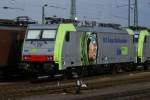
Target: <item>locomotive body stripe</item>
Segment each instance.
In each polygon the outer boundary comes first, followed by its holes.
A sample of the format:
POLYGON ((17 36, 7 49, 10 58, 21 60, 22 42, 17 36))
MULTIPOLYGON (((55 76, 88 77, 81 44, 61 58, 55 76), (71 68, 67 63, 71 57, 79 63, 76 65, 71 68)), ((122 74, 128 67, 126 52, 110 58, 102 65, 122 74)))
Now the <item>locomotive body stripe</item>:
POLYGON ((137 55, 140 59, 141 57, 141 62, 143 62, 143 49, 145 37, 149 35, 149 32, 147 30, 144 30, 140 31, 138 42, 138 53, 137 55))
POLYGON ((88 34, 92 33, 90 32, 82 32, 82 34, 80 38, 80 52, 81 56, 80 54, 81 61, 79 62, 81 62, 81 66, 85 66, 89 65, 88 56, 87 47, 88 46, 84 44, 87 44, 88 39, 87 41, 88 37, 88 34))
POLYGON ((135 34, 133 30, 128 28, 126 29, 129 35, 134 35, 135 34))
POLYGON ((76 31, 76 30, 74 25, 70 23, 71 24, 67 23, 69 24, 60 24, 58 28, 56 38, 54 50, 54 61, 59 64, 59 70, 62 70, 62 56, 61 58, 62 54, 62 49, 64 41, 64 40, 66 33, 66 32, 71 31, 76 31))

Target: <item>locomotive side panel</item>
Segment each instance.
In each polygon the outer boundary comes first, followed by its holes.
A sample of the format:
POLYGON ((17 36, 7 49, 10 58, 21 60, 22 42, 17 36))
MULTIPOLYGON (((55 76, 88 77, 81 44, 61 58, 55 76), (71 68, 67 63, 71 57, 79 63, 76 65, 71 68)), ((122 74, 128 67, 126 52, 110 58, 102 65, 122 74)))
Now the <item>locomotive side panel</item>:
POLYGON ((64 67, 64 70, 66 67, 77 66, 85 66, 101 64, 124 63, 132 62, 132 64, 135 60, 134 45, 133 41, 133 37, 128 34, 127 32, 125 33, 113 33, 109 32, 105 33, 106 32, 99 32, 102 30, 96 30, 98 32, 95 32, 95 30, 88 31, 83 31, 85 30, 78 32, 71 32, 70 35, 70 40, 68 41, 64 40, 62 57, 63 61, 62 63, 64 67))
POLYGON ((145 37, 145 38, 143 52, 143 58, 144 62, 147 61, 145 62, 150 62, 150 43, 149 45, 150 41, 150 36, 149 36, 145 37))
POLYGON ((127 34, 122 33, 118 34, 112 33, 103 33, 98 35, 98 44, 99 42, 98 49, 98 64, 115 63, 121 63, 130 62, 134 62, 134 49, 133 38, 127 34))

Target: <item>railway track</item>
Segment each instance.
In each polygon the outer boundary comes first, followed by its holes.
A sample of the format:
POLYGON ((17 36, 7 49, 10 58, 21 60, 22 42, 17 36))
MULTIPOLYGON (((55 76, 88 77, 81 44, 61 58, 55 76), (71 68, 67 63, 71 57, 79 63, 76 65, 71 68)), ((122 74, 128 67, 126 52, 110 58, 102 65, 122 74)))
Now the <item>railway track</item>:
MULTIPOLYGON (((0 99, 6 98, 4 100, 9 98, 11 100, 18 98, 28 97, 29 96, 36 95, 53 94, 59 94, 64 93, 71 94, 75 94, 76 86, 76 81, 74 80, 64 80, 60 81, 56 81, 43 83, 39 83, 35 84, 31 83, 28 81, 21 82, 7 83, 0 83, 0 99)), ((150 82, 150 72, 137 72, 135 73, 122 74, 110 75, 106 75, 96 76, 88 78, 84 78, 85 83, 87 84, 87 88, 82 88, 82 91, 80 92, 85 91, 97 89, 103 89, 108 87, 112 87, 124 85, 137 83, 150 82)))

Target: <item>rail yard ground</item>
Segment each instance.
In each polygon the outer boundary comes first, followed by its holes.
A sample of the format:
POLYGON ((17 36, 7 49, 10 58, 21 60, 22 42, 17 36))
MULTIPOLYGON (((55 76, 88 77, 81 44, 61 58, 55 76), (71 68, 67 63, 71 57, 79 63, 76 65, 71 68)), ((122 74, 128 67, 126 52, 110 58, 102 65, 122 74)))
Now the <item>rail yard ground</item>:
POLYGON ((1 82, 0 85, 0 100, 121 100, 126 100, 130 99, 139 100, 144 100, 150 98, 150 73, 149 71, 145 72, 141 72, 135 71, 137 72, 131 72, 123 74, 119 74, 111 75, 110 74, 106 75, 95 76, 86 78, 83 78, 83 79, 87 86, 86 88, 81 88, 81 94, 76 94, 77 87, 76 84, 76 80, 61 80, 48 82, 40 83, 32 83, 29 81, 9 82, 1 82))

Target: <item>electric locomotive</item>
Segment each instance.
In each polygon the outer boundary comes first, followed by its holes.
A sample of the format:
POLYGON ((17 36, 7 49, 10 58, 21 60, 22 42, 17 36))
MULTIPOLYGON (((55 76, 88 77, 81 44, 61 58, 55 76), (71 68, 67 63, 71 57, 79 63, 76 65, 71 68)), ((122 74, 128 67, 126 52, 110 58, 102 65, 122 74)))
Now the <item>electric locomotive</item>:
POLYGON ((142 70, 140 69, 144 70, 142 69, 146 70, 150 69, 150 52, 149 54, 150 48, 149 44, 150 42, 150 33, 149 35, 150 30, 148 28, 144 27, 130 27, 129 29, 128 27, 128 32, 132 33, 133 35, 134 33, 134 40, 135 50, 136 58, 135 65, 135 69, 139 69, 142 70))
POLYGON ((22 52, 22 63, 23 67, 22 68, 27 70, 31 72, 40 73, 52 73, 59 69, 58 66, 59 59, 58 61, 56 60, 60 53, 58 50, 58 48, 61 49, 62 47, 62 41, 63 37, 67 31, 75 31, 75 29, 73 25, 71 24, 59 24, 61 25, 55 24, 32 24, 34 25, 29 25, 29 27, 28 27, 24 41, 22 52))
POLYGON ((134 47, 134 36, 125 30, 120 29, 113 27, 111 27, 112 25, 107 24, 99 26, 75 26, 74 24, 70 23, 62 23, 58 24, 44 24, 40 25, 40 24, 29 25, 28 28, 24 41, 22 52, 22 64, 24 65, 22 68, 31 72, 39 73, 43 73, 54 74, 58 72, 64 71, 68 73, 71 72, 75 71, 80 73, 82 69, 86 70, 87 73, 104 72, 105 70, 110 71, 116 70, 119 71, 122 69, 128 69, 127 66, 129 67, 133 66, 136 57, 134 47))

